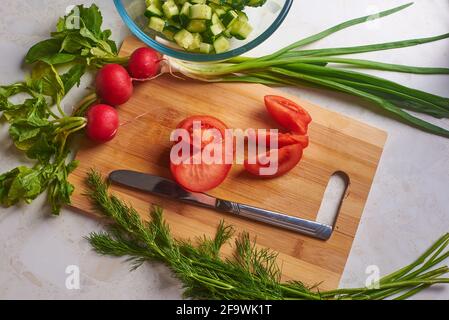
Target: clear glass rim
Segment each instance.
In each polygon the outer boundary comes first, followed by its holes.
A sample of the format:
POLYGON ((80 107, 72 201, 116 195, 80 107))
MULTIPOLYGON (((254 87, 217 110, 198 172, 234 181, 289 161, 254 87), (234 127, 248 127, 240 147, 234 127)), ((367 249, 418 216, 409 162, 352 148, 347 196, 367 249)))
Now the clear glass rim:
POLYGON ((178 51, 168 47, 158 42, 146 34, 133 20, 128 14, 121 0, 114 0, 114 3, 118 12, 122 19, 133 34, 146 44, 158 51, 164 54, 177 59, 198 62, 206 62, 226 60, 243 54, 253 49, 268 39, 280 26, 285 19, 292 6, 293 0, 286 0, 284 6, 275 21, 260 35, 255 39, 240 47, 224 53, 207 55, 208 54, 201 54, 178 51))

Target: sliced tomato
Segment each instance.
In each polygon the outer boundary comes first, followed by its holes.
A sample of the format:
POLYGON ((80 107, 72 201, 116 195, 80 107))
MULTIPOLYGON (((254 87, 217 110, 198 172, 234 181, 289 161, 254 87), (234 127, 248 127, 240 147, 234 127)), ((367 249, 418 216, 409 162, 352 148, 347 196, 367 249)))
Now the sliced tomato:
POLYGON ((265 97, 265 103, 268 111, 272 118, 276 121, 282 126, 288 130, 296 134, 305 135, 308 130, 308 125, 311 123, 312 119, 310 115, 306 110, 296 103, 288 99, 278 96, 269 95, 265 97))
POLYGON ((299 144, 291 144, 293 145, 284 146, 278 150, 278 158, 274 157, 272 150, 264 154, 258 155, 257 160, 255 164, 250 164, 248 160, 246 160, 244 165, 246 170, 250 173, 256 176, 263 178, 273 178, 281 176, 285 174, 295 168, 300 161, 302 157, 303 153, 303 147, 299 144), (267 163, 266 159, 272 156, 275 158, 271 160, 271 167, 276 169, 272 172, 261 172, 264 167, 265 169, 270 167, 270 163, 267 163))
POLYGON ((170 168, 173 176, 176 182, 186 189, 193 192, 207 192, 219 186, 227 177, 232 167, 232 164, 226 164, 225 159, 225 133, 227 126, 222 122, 214 117, 206 116, 194 116, 186 119, 179 124, 177 128, 181 128, 187 130, 190 134, 190 142, 193 146, 195 133, 194 126, 195 122, 198 122, 201 128, 201 149, 194 151, 193 147, 190 149, 192 154, 187 157, 184 156, 180 157, 184 160, 181 164, 176 164, 171 161, 170 168), (202 161, 197 165, 194 160, 193 152, 201 152, 205 151, 206 147, 212 145, 212 154, 215 150, 212 144, 221 144, 221 153, 222 160, 220 164, 209 164, 202 161), (219 137, 215 136, 218 131, 219 137))
POLYGON ((221 135, 221 142, 224 138, 227 127, 223 122, 216 118, 209 116, 192 116, 182 121, 177 127, 179 129, 183 129, 187 130, 190 134, 190 141, 193 146, 194 136, 195 135, 194 128, 194 124, 196 123, 200 124, 201 130, 201 150, 208 144, 214 142, 218 142, 216 137, 214 137, 214 132, 218 131, 221 135))
MULTIPOLYGON (((287 133, 278 133, 278 147, 276 148, 281 148, 286 146, 296 144, 300 144, 304 150, 309 146, 309 137, 305 136, 287 133)), ((265 139, 265 144, 268 149, 272 149, 271 144, 273 140, 272 135, 270 131, 262 131, 257 133, 255 137, 253 136, 248 137, 248 142, 258 144, 260 139, 265 139)))
POLYGON ((203 163, 199 164, 184 164, 182 163, 178 165, 171 163, 171 170, 176 182, 186 189, 193 192, 207 192, 217 187, 225 181, 233 165, 219 164, 207 164, 203 163))

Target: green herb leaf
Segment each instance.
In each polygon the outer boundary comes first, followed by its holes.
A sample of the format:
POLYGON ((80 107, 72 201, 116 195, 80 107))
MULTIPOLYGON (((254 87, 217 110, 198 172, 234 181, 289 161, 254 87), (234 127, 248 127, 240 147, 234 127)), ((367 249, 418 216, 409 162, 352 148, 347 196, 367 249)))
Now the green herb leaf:
POLYGON ((79 86, 81 78, 84 74, 86 70, 86 66, 83 64, 76 64, 66 73, 61 76, 61 81, 63 82, 64 86, 64 92, 69 92, 75 85, 79 86))
POLYGON ((42 61, 48 59, 50 59, 55 56, 59 54, 61 46, 61 41, 58 39, 49 39, 38 43, 31 48, 26 55, 25 59, 26 63, 31 64, 38 61, 42 61))
POLYGON ((42 163, 49 163, 51 159, 54 155, 56 153, 57 149, 52 139, 46 134, 41 134, 39 137, 27 151, 27 157, 31 159, 35 159, 40 161, 42 163))
POLYGON ((25 167, 19 167, 10 175, 9 179, 13 178, 8 191, 6 200, 4 204, 8 206, 14 205, 23 199, 25 202, 29 203, 37 197, 42 191, 42 187, 40 174, 41 174, 40 170, 33 169, 25 167))
MULTIPOLYGON (((25 81, 7 86, 0 86, 0 111, 9 126, 10 136, 18 149, 25 152, 28 158, 36 161, 34 168, 20 167, 0 175, 0 204, 7 206, 23 201, 30 202, 43 191, 48 190, 48 200, 54 214, 58 214, 62 206, 69 203, 74 188, 68 181, 68 175, 77 167, 77 161, 68 163, 70 135, 86 127, 86 118, 78 116, 67 116, 61 108, 61 100, 75 85, 79 86, 82 77, 89 66, 98 67, 106 63, 125 63, 126 59, 117 57, 117 46, 110 40, 111 30, 101 30, 102 16, 97 6, 86 7, 79 5, 67 15, 58 20, 55 32, 51 33, 51 38, 38 43, 29 50, 25 58, 26 63, 33 64, 31 74, 25 81), (9 98, 19 93, 24 93, 28 96, 20 103, 12 102, 9 98), (68 71, 59 75, 58 67, 67 63, 68 71), (55 114, 52 110, 53 103, 58 107, 60 115, 55 114)), ((87 105, 97 98, 93 97, 85 101, 81 110, 77 109, 81 114, 87 105)))
POLYGON ((229 242, 235 230, 223 222, 219 224, 214 240, 204 237, 196 240, 197 246, 188 241, 176 241, 163 217, 162 209, 158 207, 153 208, 150 222, 143 222, 137 211, 116 197, 108 194, 108 186, 97 172, 92 171, 86 180, 89 188, 87 195, 99 213, 109 219, 108 232, 93 233, 86 238, 99 254, 121 257, 127 256, 133 270, 147 261, 157 261, 166 264, 183 283, 186 297, 198 299, 247 300, 271 300, 292 299, 321 300, 350 299, 354 300, 385 299, 400 295, 399 298, 407 298, 418 292, 417 287, 422 289, 437 284, 449 284, 449 279, 442 277, 449 273, 449 267, 435 267, 449 256, 449 233, 443 236, 415 262, 381 279, 377 289, 362 288, 339 289, 320 293, 315 285, 309 287, 299 281, 281 283, 281 271, 277 264, 277 253, 267 249, 259 249, 246 232, 235 238, 235 252, 232 258, 224 259, 218 254, 225 243, 229 242))
POLYGON ((101 28, 103 20, 102 16, 98 7, 94 4, 90 7, 86 8, 83 6, 79 6, 80 12, 80 16, 86 28, 90 30, 90 31, 94 36, 98 38, 101 37, 101 28))

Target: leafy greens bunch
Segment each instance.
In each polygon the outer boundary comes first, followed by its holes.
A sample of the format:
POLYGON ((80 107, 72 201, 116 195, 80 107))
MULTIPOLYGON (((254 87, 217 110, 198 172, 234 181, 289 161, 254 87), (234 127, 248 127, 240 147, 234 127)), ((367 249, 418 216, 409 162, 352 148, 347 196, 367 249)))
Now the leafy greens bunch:
POLYGON ((380 279, 378 288, 366 288, 342 289, 325 292, 320 292, 314 287, 308 287, 300 282, 281 283, 281 272, 276 263, 277 254, 267 249, 258 249, 246 233, 240 235, 234 243, 235 252, 232 258, 224 259, 219 255, 223 245, 229 242, 234 235, 234 229, 221 222, 214 239, 200 238, 196 246, 190 242, 175 240, 163 218, 162 210, 156 207, 152 212, 150 222, 143 222, 137 211, 116 197, 108 194, 108 186, 97 172, 90 172, 87 181, 89 188, 87 194, 101 215, 109 219, 108 232, 92 233, 87 239, 96 251, 100 254, 120 257, 127 256, 133 264, 132 269, 136 269, 146 261, 157 261, 166 264, 183 283, 186 297, 201 299, 240 299, 259 300, 298 299, 314 300, 335 299, 365 300, 393 298, 398 299, 405 299, 435 284, 449 283, 449 279, 443 277, 449 270, 448 266, 438 267, 436 266, 449 257, 449 234, 444 235, 435 244, 413 263, 395 272, 380 279))
POLYGON ((319 33, 298 41, 274 53, 256 58, 244 57, 238 57, 224 62, 205 64, 197 64, 173 59, 169 60, 180 72, 189 77, 204 81, 225 82, 239 82, 260 83, 268 85, 308 86, 328 89, 352 95, 369 101, 394 118, 427 132, 449 138, 449 130, 445 129, 416 117, 407 111, 412 111, 433 116, 437 118, 449 118, 449 98, 439 96, 411 88, 388 80, 350 69, 367 69, 409 73, 414 74, 449 74, 449 68, 428 68, 391 64, 367 60, 341 57, 347 55, 414 46, 449 38, 449 33, 427 38, 415 39, 385 43, 350 47, 317 49, 313 50, 299 50, 305 46, 311 44, 346 28, 391 15, 407 8, 414 3, 410 3, 386 11, 344 22, 319 33))
POLYGON ((27 157, 35 163, 32 167, 20 166, 0 175, 0 205, 10 206, 22 201, 29 203, 46 190, 48 190, 48 201, 51 205, 53 214, 59 214, 62 205, 70 203, 70 197, 73 191, 73 187, 66 178, 76 167, 76 162, 68 160, 69 152, 69 138, 86 126, 86 120, 83 116, 85 109, 97 99, 94 94, 84 99, 74 115, 67 115, 61 106, 61 102, 66 95, 75 85, 79 86, 81 78, 88 70, 98 68, 107 63, 123 63, 124 59, 117 57, 117 47, 110 38, 111 30, 101 31, 102 16, 97 6, 93 4, 89 9, 79 4, 70 13, 58 21, 56 31, 51 34, 51 38, 38 43, 32 47, 26 55, 25 62, 31 66, 31 73, 24 81, 0 87, 0 110, 3 124, 9 125, 9 134, 16 148, 25 153, 27 157))

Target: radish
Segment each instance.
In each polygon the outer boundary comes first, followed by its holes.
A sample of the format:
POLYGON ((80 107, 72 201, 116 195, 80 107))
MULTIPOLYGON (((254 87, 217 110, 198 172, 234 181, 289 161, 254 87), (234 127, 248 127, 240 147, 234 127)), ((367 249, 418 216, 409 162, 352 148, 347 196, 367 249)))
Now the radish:
POLYGON ((129 61, 128 68, 130 74, 133 79, 138 80, 148 80, 154 77, 159 73, 161 68, 160 65, 161 61, 163 60, 158 52, 153 49, 146 47, 141 47, 143 48, 136 49, 131 56, 129 61))
POLYGON ((113 139, 118 131, 119 125, 119 118, 118 113, 115 108, 108 105, 102 104, 92 106, 87 113, 87 121, 86 132, 88 137, 92 140, 96 142, 103 143, 107 142, 113 139))
POLYGON ((96 78, 96 86, 97 94, 102 100, 104 102, 110 105, 115 106, 123 104, 127 102, 131 98, 133 91, 133 87, 132 80, 128 73, 126 69, 120 65, 116 64, 109 64, 100 69, 96 78))

